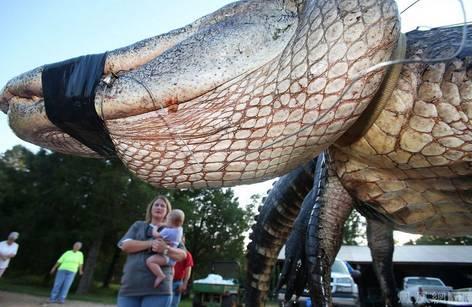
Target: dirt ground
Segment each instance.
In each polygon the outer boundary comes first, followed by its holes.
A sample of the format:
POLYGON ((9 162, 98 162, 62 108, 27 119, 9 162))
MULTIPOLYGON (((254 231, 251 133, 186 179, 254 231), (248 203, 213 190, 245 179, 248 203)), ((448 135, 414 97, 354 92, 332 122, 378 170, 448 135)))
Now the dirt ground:
POLYGON ((98 303, 84 302, 80 301, 68 300, 64 305, 54 304, 50 304, 46 303, 47 299, 46 297, 41 297, 18 293, 0 291, 0 307, 39 307, 37 306, 45 307, 57 307, 61 306, 76 307, 108 307, 116 305, 111 305, 98 303))

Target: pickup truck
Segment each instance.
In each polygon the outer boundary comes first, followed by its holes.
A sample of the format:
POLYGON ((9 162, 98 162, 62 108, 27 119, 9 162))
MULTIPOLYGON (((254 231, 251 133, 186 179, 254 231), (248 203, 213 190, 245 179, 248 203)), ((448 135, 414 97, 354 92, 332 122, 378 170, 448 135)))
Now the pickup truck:
POLYGON ((435 307, 449 307, 453 306, 468 307, 472 307, 472 288, 463 288, 461 289, 457 289, 452 291, 450 296, 448 300, 436 300, 432 299, 430 303, 433 303, 435 307))
POLYGON ((414 306, 420 306, 429 304, 431 300, 438 300, 447 301, 452 291, 452 287, 446 286, 439 278, 410 276, 403 279, 403 289, 399 293, 399 300, 401 305, 405 307, 414 306))

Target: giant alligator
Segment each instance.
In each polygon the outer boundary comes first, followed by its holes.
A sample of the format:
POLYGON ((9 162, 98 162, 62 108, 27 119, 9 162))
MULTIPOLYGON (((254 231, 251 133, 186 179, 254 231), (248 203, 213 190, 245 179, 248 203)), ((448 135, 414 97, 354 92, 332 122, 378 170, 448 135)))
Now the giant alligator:
POLYGON ((313 189, 306 178, 299 187, 307 192, 306 205, 300 206, 304 195, 286 199, 284 208, 272 204, 259 217, 260 224, 270 220, 276 210, 280 210, 275 224, 266 224, 256 229, 252 254, 264 263, 250 272, 249 305, 263 304, 273 253, 285 241, 301 206, 302 213, 295 224, 296 229, 307 229, 307 235, 295 235, 289 246, 296 246, 306 236, 306 270, 314 301, 318 305, 330 305, 329 266, 338 250, 343 223, 353 207, 369 218, 369 240, 387 305, 395 304, 390 267, 392 251, 391 228, 414 233, 456 236, 472 233, 471 160, 472 145, 471 122, 472 114, 471 49, 463 40, 471 37, 468 27, 447 27, 401 35, 397 7, 393 0, 248 0, 233 3, 184 27, 102 55, 88 56, 37 68, 16 77, 6 84, 0 95, 0 109, 8 114, 11 128, 22 139, 59 152, 90 157, 117 156, 137 176, 154 185, 169 188, 195 188, 228 186, 259 181, 288 173, 324 152, 326 156, 318 158, 313 189), (269 248, 257 240, 267 242, 264 231, 276 239, 269 248), (414 60, 396 65, 383 65, 392 60, 414 60))

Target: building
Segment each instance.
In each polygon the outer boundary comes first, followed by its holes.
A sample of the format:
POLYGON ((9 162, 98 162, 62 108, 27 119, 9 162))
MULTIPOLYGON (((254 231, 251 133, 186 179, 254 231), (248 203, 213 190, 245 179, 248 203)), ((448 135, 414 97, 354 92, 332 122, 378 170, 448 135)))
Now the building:
MULTIPOLYGON (((406 276, 426 276, 437 277, 444 281, 447 285, 455 289, 468 287, 472 287, 472 246, 457 246, 443 245, 439 246, 423 245, 407 245, 395 247, 393 259, 394 265, 394 271, 398 288, 402 287, 402 279, 406 276)), ((361 296, 365 306, 372 306, 378 304, 380 297, 380 290, 372 266, 372 260, 369 248, 366 246, 342 246, 338 254, 337 258, 341 259, 348 262, 355 268, 361 271, 361 276, 357 281, 360 291, 361 296)), ((283 263, 285 251, 283 247, 279 254, 278 258, 281 266, 283 263)))

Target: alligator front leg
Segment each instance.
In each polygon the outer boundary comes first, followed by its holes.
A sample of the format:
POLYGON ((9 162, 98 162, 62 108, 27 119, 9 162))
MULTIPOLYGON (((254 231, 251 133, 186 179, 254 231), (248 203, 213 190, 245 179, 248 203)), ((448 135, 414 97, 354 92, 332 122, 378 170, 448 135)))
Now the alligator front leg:
POLYGON ((318 199, 314 200, 315 204, 309 221, 306 245, 308 275, 308 282, 310 290, 310 295, 314 306, 332 306, 330 285, 331 275, 331 268, 342 242, 342 236, 344 225, 352 210, 353 206, 351 197, 341 184, 334 172, 328 168, 326 185, 321 190, 318 199))
POLYGON ((302 207, 295 221, 291 232, 285 244, 285 258, 284 263, 277 286, 275 290, 277 294, 283 286, 286 285, 284 301, 285 303, 290 302, 294 294, 297 298, 301 296, 306 286, 307 280, 305 244, 308 223, 314 204, 313 200, 316 190, 312 189, 305 198, 302 204, 302 207))
POLYGON ((295 221, 289 237, 285 245, 285 259, 276 290, 277 293, 285 284, 286 288, 284 299, 286 303, 290 301, 295 293, 296 298, 295 303, 303 292, 306 286, 308 275, 306 268, 306 254, 305 245, 308 226, 311 214, 318 198, 326 182, 326 177, 325 156, 323 152, 316 158, 316 166, 314 172, 313 187, 303 201, 301 209, 295 221))
POLYGON ((393 232, 392 227, 378 221, 371 219, 367 219, 367 233, 368 245, 370 249, 373 261, 374 270, 378 279, 384 300, 386 306, 398 306, 398 301, 394 276, 393 271, 393 253, 394 249, 393 232))
POLYGON ((297 168, 288 174, 280 178, 275 184, 264 201, 259 214, 256 218, 257 223, 253 227, 250 236, 251 242, 248 246, 248 252, 247 256, 248 260, 246 294, 246 306, 251 307, 263 306, 268 293, 270 276, 272 269, 276 263, 278 254, 290 231, 294 221, 299 212, 303 200, 313 186, 313 176, 315 165, 315 161, 311 161, 306 164, 297 168))

